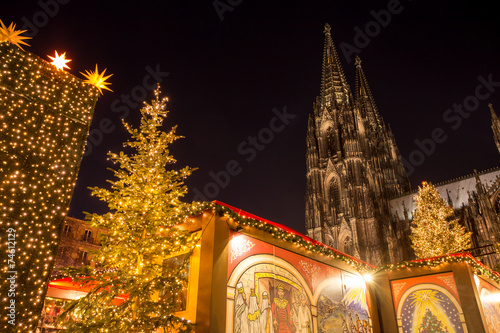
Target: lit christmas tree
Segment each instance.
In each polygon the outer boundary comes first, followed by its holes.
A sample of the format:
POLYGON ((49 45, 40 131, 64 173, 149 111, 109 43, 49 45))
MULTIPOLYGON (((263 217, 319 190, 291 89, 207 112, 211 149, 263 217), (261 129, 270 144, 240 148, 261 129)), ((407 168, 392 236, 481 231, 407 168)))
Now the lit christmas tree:
POLYGON ((419 328, 418 333, 447 333, 448 329, 443 327, 442 321, 438 321, 437 317, 428 309, 427 309, 424 316, 422 323, 419 328))
POLYGON ((185 220, 186 214, 193 206, 179 201, 188 192, 183 180, 194 170, 188 167, 178 170, 165 168, 177 161, 169 153, 169 144, 181 137, 175 134, 176 126, 167 133, 160 130, 166 114, 166 99, 159 99, 159 88, 155 92, 156 98, 141 110, 142 117, 139 130, 133 128, 124 122, 126 128, 133 138, 123 145, 136 151, 132 154, 122 152, 109 154, 112 161, 121 167, 114 171, 117 180, 111 182, 111 189, 93 188, 91 193, 107 203, 111 212, 103 215, 91 214, 87 217, 93 225, 107 229, 108 233, 101 237, 102 247, 94 256, 94 260, 101 265, 99 270, 91 271, 88 266, 85 272, 69 269, 70 275, 81 274, 87 275, 74 280, 93 287, 91 292, 69 306, 67 314, 76 314, 80 319, 74 320, 66 317, 66 332, 152 332, 163 327, 164 331, 188 332, 193 325, 173 314, 179 307, 179 299, 185 285, 186 271, 190 255, 199 239, 179 227, 185 220), (164 259, 177 257, 175 265, 164 265, 164 259))
POLYGON ((48 62, 20 48, 30 38, 21 35, 24 31, 16 29, 13 23, 7 26, 0 19, 0 62, 2 66, 0 74, 0 164, 0 267, 3 279, 0 283, 1 332, 34 332, 39 321, 62 231, 84 151, 83 143, 88 133, 99 92, 97 87, 87 84, 80 79, 48 62))
POLYGON ((465 231, 465 228, 458 223, 458 219, 451 220, 450 218, 453 214, 453 208, 446 204, 433 185, 424 182, 422 187, 419 187, 419 192, 416 198, 417 203, 415 212, 411 229, 412 233, 410 237, 415 254, 419 258, 425 258, 439 256, 451 253, 459 252, 468 248, 470 244, 471 233, 465 231))

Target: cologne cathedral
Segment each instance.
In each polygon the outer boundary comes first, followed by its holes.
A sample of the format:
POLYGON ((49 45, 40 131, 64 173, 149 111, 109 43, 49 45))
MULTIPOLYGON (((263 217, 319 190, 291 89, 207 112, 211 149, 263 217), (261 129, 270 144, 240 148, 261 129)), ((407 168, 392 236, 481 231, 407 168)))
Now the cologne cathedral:
MULTIPOLYGON (((307 170, 306 205, 306 228, 308 236, 355 257, 375 265, 415 259, 409 240, 411 219, 415 208, 413 198, 416 192, 410 192, 410 183, 392 131, 384 122, 378 111, 359 58, 355 62, 356 71, 354 93, 346 80, 337 51, 331 37, 330 27, 327 23, 324 30, 325 36, 321 89, 308 120, 306 163, 307 170)), ((472 246, 480 251, 476 255, 484 255, 483 260, 492 267, 498 262, 497 255, 489 252, 494 252, 493 245, 500 236, 498 221, 500 186, 500 170, 490 170, 435 185, 442 198, 455 208, 455 214, 472 234, 472 246)), ((500 151, 500 121, 490 105, 495 140, 500 151)))

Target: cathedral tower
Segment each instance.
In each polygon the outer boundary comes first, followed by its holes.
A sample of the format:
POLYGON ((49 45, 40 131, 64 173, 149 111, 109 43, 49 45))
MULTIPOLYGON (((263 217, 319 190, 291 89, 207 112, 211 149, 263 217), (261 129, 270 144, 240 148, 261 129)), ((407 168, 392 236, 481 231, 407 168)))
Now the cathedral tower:
POLYGON ((356 257, 374 264, 397 261, 401 259, 396 228, 391 225, 388 204, 389 198, 403 193, 409 190, 409 182, 392 131, 386 127, 377 109, 359 58, 356 58, 356 79, 354 97, 346 80, 330 31, 330 26, 326 23, 321 88, 320 95, 316 100, 308 120, 307 149, 306 229, 310 237, 356 257))
POLYGON ((493 106, 491 103, 488 105, 491 113, 492 120, 492 124, 491 126, 493 131, 494 139, 496 146, 500 153, 500 121, 497 116, 493 108, 493 106))

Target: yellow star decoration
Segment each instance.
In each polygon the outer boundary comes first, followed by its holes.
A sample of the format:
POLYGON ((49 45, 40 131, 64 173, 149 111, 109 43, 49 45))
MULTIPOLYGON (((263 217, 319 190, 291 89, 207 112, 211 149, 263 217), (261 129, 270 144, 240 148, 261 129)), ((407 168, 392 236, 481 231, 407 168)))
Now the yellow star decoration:
POLYGON ((96 66, 95 72, 85 70, 86 73, 79 72, 87 79, 87 80, 83 82, 91 84, 95 86, 99 89, 99 90, 102 95, 102 90, 100 89, 105 89, 111 91, 113 91, 106 86, 112 84, 108 82, 105 82, 108 78, 112 76, 113 74, 106 76, 104 76, 106 69, 103 70, 102 73, 99 73, 97 63, 96 66))
POLYGON ((53 57, 49 55, 48 56, 52 61, 52 63, 51 64, 55 66, 57 69, 58 70, 64 70, 64 68, 66 68, 71 69, 65 64, 71 61, 71 59, 67 59, 65 58, 66 52, 64 52, 64 53, 60 55, 59 56, 57 51, 55 51, 55 57, 53 57))
POLYGON ((15 24, 11 23, 7 28, 4 23, 0 20, 0 42, 8 42, 17 46, 23 50, 24 50, 21 46, 20 44, 25 44, 23 45, 31 46, 22 40, 28 39, 31 39, 31 37, 22 36, 19 34, 21 34, 27 31, 28 30, 15 30, 15 24))

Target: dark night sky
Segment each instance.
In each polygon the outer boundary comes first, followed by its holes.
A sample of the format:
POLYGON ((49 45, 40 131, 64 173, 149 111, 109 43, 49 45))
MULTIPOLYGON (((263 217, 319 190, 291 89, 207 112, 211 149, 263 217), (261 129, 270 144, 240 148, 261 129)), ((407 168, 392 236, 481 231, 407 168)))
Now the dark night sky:
MULTIPOLYGON (((56 50, 72 59, 70 72, 80 77, 79 71, 94 69, 96 63, 113 75, 111 79, 113 92, 105 92, 97 104, 91 129, 96 133, 100 123, 108 118, 115 128, 111 133, 104 133, 99 144, 93 144, 83 160, 69 216, 83 218, 82 211, 104 212, 107 207, 90 196, 89 186, 103 186, 112 175, 106 168, 112 165, 105 159, 108 151, 119 151, 127 136, 119 121, 125 105, 120 96, 133 93, 139 97, 148 66, 170 74, 162 74, 162 92, 170 98, 168 125, 178 124, 178 133, 186 136, 171 148, 179 167, 186 165, 199 168, 188 181, 189 188, 203 191, 206 184, 213 182, 209 174, 224 170, 229 161, 238 161, 242 173, 231 177, 226 187, 218 187, 217 199, 304 233, 305 153, 306 121, 320 88, 324 23, 329 22, 348 81, 354 85, 354 66, 342 53, 339 47, 342 42, 355 46, 356 31, 375 26, 373 13, 388 9, 388 1, 242 1, 232 0, 234 10, 224 12, 222 22, 211 1, 143 1, 127 2, 64 0, 58 7, 48 6, 51 15, 43 14, 43 3, 57 3, 53 0, 3 2, 0 18, 7 24, 13 21, 20 28, 28 21, 39 26, 28 50, 44 58, 56 50), (287 113, 297 116, 249 161, 250 155, 238 153, 238 146, 249 147, 248 138, 269 127, 274 107, 281 112, 286 105, 287 113)), ((477 2, 406 0, 400 2, 397 13, 362 45, 358 44, 359 53, 378 108, 386 123, 390 123, 403 157, 407 159, 417 147, 415 140, 429 139, 434 128, 442 128, 447 137, 410 175, 413 189, 424 179, 435 183, 497 166, 499 158, 492 136, 488 103, 494 103, 500 115, 500 50, 497 14, 489 0, 477 2), (446 122, 442 115, 456 103, 473 102, 480 76, 498 83, 473 112, 460 119, 446 122)), ((130 109, 127 120, 137 125, 139 112, 137 107, 130 109)), ((487 89, 479 88, 481 94, 486 95, 487 89)))

